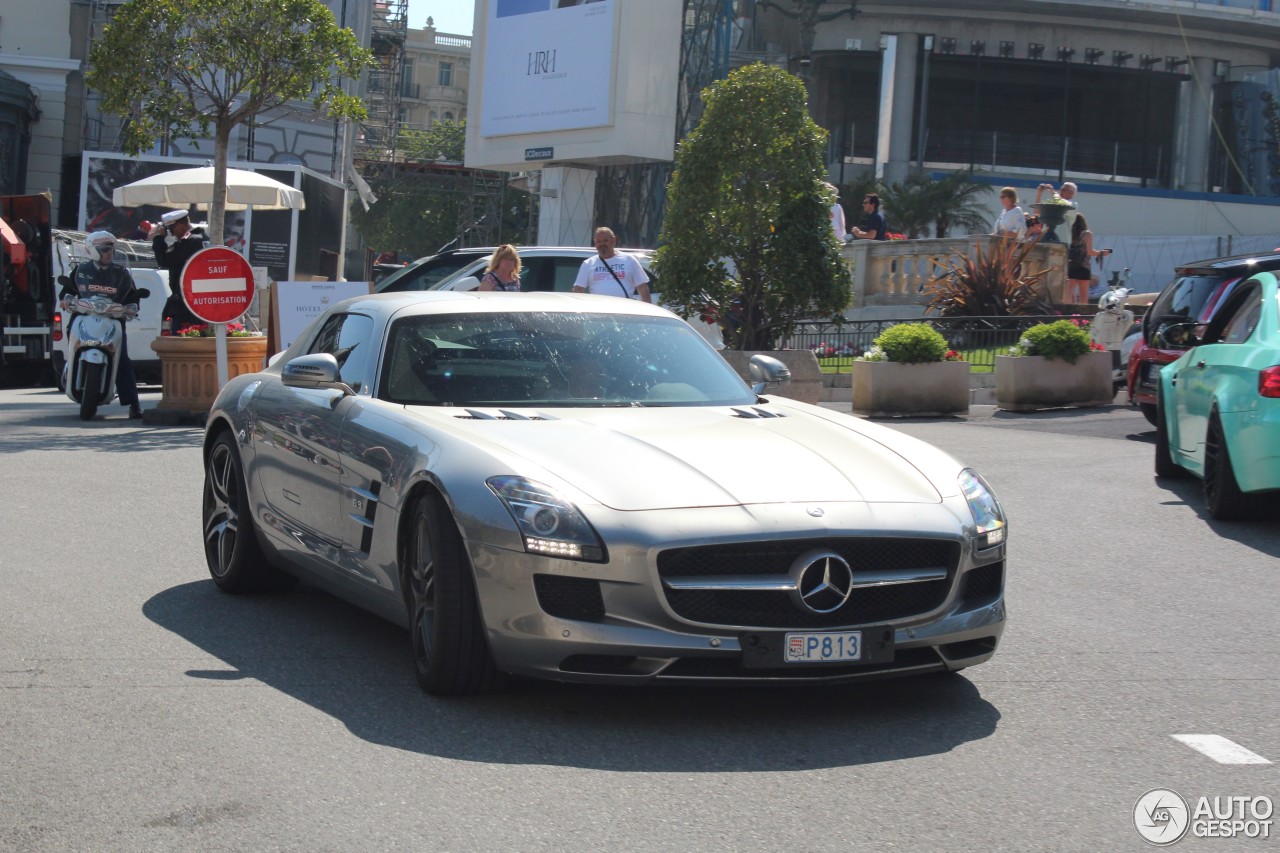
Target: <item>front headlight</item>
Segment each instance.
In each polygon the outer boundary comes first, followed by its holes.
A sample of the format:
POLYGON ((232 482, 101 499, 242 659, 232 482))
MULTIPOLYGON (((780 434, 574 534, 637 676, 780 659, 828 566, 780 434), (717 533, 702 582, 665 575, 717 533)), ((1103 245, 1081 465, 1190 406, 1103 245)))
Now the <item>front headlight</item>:
POLYGON ((557 557, 602 563, 606 555, 601 540, 589 523, 575 506, 561 497, 551 488, 535 481, 513 476, 498 476, 487 479, 486 483, 511 514, 522 536, 527 552, 557 557))
POLYGON ((1006 520, 1002 509, 992 490, 978 474, 970 469, 965 469, 959 475, 958 484, 966 500, 975 523, 976 548, 983 549, 996 546, 1004 542, 1006 534, 1006 520))

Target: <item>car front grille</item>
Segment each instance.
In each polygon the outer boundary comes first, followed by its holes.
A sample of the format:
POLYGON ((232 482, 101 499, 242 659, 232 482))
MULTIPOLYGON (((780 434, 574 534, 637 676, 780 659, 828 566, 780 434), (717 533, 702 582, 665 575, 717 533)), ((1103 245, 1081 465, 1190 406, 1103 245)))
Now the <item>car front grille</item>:
POLYGON ((869 624, 906 617, 936 609, 944 602, 953 583, 961 549, 958 541, 887 537, 756 542, 674 549, 658 554, 658 572, 663 581, 694 577, 745 578, 787 575, 793 562, 802 554, 816 548, 830 549, 841 555, 855 571, 904 571, 934 569, 946 570, 941 579, 855 589, 845 604, 831 613, 816 613, 796 602, 793 593, 785 591, 750 589, 663 589, 668 605, 682 618, 703 624, 771 628, 820 628, 869 624))
POLYGON ((604 618, 605 610, 599 582, 591 579, 542 574, 534 574, 533 579, 537 598, 540 608, 551 616, 581 621, 598 622, 604 618))
POLYGON ((1002 561, 973 569, 965 573, 963 579, 963 589, 961 597, 967 606, 974 606, 991 601, 998 597, 1003 587, 1004 563, 1002 561))

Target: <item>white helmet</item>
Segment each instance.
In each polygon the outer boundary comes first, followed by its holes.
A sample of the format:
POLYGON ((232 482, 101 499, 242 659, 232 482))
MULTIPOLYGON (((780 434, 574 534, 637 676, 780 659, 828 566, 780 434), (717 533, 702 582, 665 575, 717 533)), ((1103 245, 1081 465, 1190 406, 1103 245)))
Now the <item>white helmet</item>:
POLYGON ((116 238, 110 231, 100 230, 89 234, 86 239, 86 247, 87 253, 92 260, 99 263, 104 260, 99 249, 109 249, 114 250, 116 243, 116 238))

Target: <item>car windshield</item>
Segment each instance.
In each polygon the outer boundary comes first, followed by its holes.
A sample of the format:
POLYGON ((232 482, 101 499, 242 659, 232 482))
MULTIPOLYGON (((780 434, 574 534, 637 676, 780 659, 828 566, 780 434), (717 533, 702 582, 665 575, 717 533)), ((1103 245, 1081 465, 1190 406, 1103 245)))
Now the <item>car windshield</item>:
POLYGON ((392 325, 380 386, 379 398, 406 405, 540 407, 686 406, 751 405, 757 398, 735 372, 688 324, 670 317, 557 312, 459 313, 401 318, 392 325))
POLYGON ((1214 310, 1232 290, 1241 279, 1236 276, 1186 275, 1178 279, 1159 296, 1148 313, 1144 325, 1149 340, 1155 339, 1170 324, 1187 322, 1204 323, 1211 319, 1214 310))

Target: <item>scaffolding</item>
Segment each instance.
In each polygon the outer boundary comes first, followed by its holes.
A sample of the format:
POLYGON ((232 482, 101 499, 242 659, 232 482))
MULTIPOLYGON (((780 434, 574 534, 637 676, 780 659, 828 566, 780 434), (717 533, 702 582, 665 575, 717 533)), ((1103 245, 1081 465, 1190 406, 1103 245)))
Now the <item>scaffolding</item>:
POLYGON ((361 125, 354 152, 355 160, 364 166, 366 179, 377 188, 375 179, 386 176, 387 167, 395 163, 399 145, 401 81, 407 35, 407 0, 373 0, 371 6, 370 49, 373 54, 375 65, 368 73, 364 99, 367 116, 361 125))
MULTIPOLYGON (((736 37, 733 0, 683 0, 683 21, 676 121, 676 141, 683 139, 696 125, 702 114, 701 93, 708 85, 727 76, 730 65, 730 53, 736 37)), ((656 247, 666 199, 666 188, 673 170, 671 162, 602 167, 598 173, 595 206, 595 222, 609 225, 617 233, 621 244, 631 247, 656 247)))
MULTIPOLYGON (((123 117, 104 114, 101 108, 102 96, 84 84, 82 74, 80 78, 83 91, 82 125, 81 130, 82 150, 121 152, 121 132, 124 125, 123 117)), ((102 37, 105 28, 111 21, 116 11, 126 0, 82 0, 76 4, 86 7, 88 14, 83 49, 78 59, 87 67, 90 51, 95 42, 102 37)))

